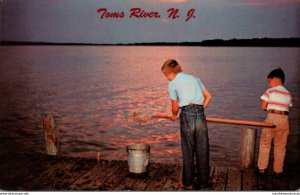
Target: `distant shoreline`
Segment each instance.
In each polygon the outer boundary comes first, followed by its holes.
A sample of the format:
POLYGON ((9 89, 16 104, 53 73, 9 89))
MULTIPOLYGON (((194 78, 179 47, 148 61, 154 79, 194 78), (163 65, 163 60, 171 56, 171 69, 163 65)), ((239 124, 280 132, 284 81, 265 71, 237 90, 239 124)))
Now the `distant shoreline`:
POLYGON ((220 47, 300 47, 300 38, 254 38, 252 39, 239 39, 221 40, 223 39, 206 40, 199 42, 166 42, 132 43, 118 43, 114 44, 80 43, 63 43, 41 42, 34 42, 12 41, 0 41, 0 45, 50 45, 73 46, 197 46, 220 47))

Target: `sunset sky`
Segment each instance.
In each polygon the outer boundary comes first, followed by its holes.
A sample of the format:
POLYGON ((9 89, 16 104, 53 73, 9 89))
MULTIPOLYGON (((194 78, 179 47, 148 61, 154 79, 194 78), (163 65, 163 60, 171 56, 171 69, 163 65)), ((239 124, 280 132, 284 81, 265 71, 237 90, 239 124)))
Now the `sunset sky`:
POLYGON ((194 42, 211 39, 254 38, 261 38, 266 37, 277 38, 300 37, 300 0, 90 0, 86 1, 80 0, 0 0, 1 8, 1 40, 14 41, 23 41, 77 43, 127 43, 150 42, 183 42, 185 41, 194 42), (132 8, 139 8, 148 12, 156 12, 161 16, 158 18, 137 18, 133 16, 130 18, 132 8), (117 12, 118 18, 101 18, 103 12, 97 13, 99 8, 106 8, 108 12, 117 12), (179 9, 178 18, 172 19, 168 17, 171 12, 167 12, 170 8, 179 9), (187 13, 193 14, 187 22, 187 13))

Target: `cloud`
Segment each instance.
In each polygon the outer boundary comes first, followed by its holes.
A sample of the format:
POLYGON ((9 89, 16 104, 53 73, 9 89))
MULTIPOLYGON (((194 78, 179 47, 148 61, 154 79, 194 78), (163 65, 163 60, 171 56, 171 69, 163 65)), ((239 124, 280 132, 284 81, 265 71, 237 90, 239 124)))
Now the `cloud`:
POLYGON ((260 7, 277 6, 294 5, 300 5, 300 0, 246 0, 242 2, 237 3, 239 4, 239 5, 251 7, 260 7))
POLYGON ((128 1, 132 4, 145 4, 149 5, 153 4, 151 5, 155 4, 153 5, 158 4, 174 4, 189 3, 193 3, 194 0, 150 0, 152 1, 146 0, 126 0, 128 1))
POLYGON ((159 0, 163 3, 183 3, 187 2, 187 0, 159 0))

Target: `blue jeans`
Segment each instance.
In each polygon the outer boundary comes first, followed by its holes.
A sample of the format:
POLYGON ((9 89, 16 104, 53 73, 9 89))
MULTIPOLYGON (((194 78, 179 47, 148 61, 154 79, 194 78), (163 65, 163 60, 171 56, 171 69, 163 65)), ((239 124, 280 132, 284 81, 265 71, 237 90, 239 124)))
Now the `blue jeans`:
POLYGON ((195 174, 195 166, 194 159, 196 159, 196 170, 197 182, 198 186, 207 186, 209 179, 209 146, 208 131, 207 127, 206 118, 204 112, 203 106, 199 105, 193 105, 191 106, 185 106, 181 108, 180 119, 181 146, 182 148, 183 164, 182 181, 183 185, 188 186, 193 185, 195 174))

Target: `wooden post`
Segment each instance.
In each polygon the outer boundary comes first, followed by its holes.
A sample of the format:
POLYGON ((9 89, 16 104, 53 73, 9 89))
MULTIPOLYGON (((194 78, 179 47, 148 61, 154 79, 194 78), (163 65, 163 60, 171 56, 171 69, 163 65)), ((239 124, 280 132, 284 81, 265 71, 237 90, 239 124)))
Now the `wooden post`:
POLYGON ((240 139, 240 164, 242 169, 246 169, 251 168, 254 166, 255 148, 256 140, 256 129, 249 128, 247 129, 243 128, 242 130, 241 128, 240 139))
POLYGON ((60 137, 59 130, 56 126, 55 124, 54 117, 50 115, 45 115, 43 119, 43 125, 45 141, 45 153, 49 155, 57 155, 59 151, 59 139, 60 137))

